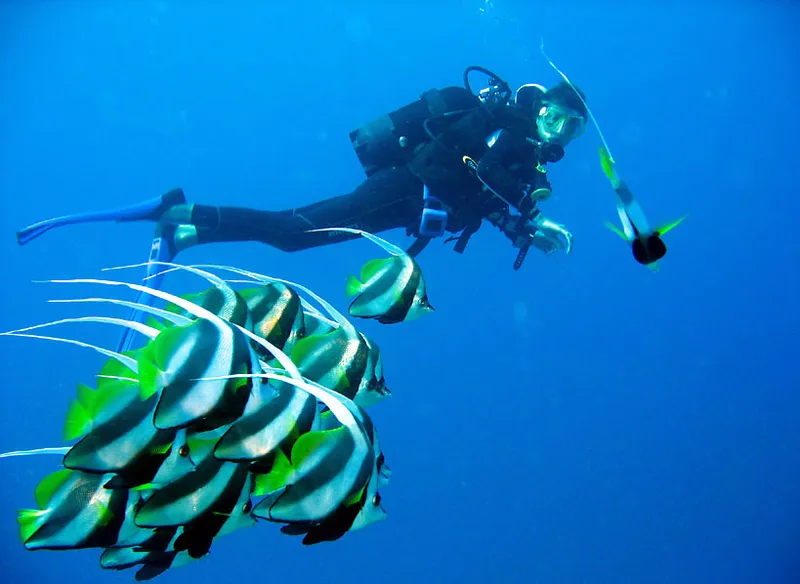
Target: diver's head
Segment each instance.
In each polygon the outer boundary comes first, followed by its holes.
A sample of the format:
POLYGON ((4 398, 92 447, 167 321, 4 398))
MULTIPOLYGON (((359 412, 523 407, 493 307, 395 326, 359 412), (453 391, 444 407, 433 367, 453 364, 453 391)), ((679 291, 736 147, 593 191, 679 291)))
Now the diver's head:
POLYGON ((579 95, 569 84, 562 82, 542 94, 540 105, 536 115, 536 125, 540 137, 544 142, 557 144, 564 147, 579 136, 585 131, 588 115, 587 109, 582 100, 583 92, 579 95))

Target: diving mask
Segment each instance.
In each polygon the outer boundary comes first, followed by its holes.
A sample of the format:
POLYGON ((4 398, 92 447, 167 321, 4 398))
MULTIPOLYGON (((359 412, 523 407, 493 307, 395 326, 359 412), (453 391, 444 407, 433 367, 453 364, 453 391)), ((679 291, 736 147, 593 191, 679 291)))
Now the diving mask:
POLYGON ((554 103, 545 103, 539 111, 536 122, 540 136, 546 141, 565 144, 578 137, 585 131, 586 119, 577 112, 554 103))

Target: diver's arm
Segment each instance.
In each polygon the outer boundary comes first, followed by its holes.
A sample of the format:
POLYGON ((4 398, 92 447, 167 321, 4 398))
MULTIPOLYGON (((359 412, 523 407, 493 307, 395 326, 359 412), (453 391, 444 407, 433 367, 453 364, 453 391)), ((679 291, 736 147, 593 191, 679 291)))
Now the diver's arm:
POLYGON ((549 197, 550 186, 543 172, 537 171, 538 161, 537 146, 530 143, 522 133, 511 130, 503 130, 497 139, 478 163, 476 171, 479 178, 492 193, 525 216, 533 216, 538 195, 532 196, 537 191, 540 195, 545 189, 549 197), (530 183, 513 176, 510 170, 513 165, 525 170, 525 174, 531 176, 530 183))

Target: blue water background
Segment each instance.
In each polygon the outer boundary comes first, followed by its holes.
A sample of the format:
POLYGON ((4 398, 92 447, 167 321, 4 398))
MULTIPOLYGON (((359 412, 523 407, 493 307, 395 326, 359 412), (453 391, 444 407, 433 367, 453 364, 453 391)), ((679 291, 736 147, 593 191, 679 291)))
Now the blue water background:
MULTIPOLYGON (((98 277, 100 268, 144 261, 153 226, 104 224, 63 228, 21 248, 12 234, 26 224, 59 214, 122 205, 181 186, 192 201, 280 209, 347 192, 364 177, 347 137, 350 129, 416 99, 427 88, 460 84, 463 68, 474 63, 495 69, 515 87, 528 81, 551 85, 559 79, 538 53, 542 34, 551 57, 583 88, 609 141, 621 172, 656 224, 690 213, 686 222, 668 236, 669 253, 656 275, 635 263, 622 242, 601 225, 615 218, 612 192, 597 163, 597 135, 589 131, 550 172, 555 196, 541 208, 576 234, 572 256, 531 253, 523 270, 512 272, 514 251, 502 235, 486 226, 474 237, 463 257, 435 242, 420 257, 436 313, 398 326, 361 325, 381 345, 393 398, 372 410, 394 478, 383 493, 389 519, 335 543, 305 548, 267 523, 218 541, 209 558, 161 576, 157 582, 470 583, 790 583, 800 581, 800 417, 797 214, 799 5, 792 2, 583 2, 497 1, 200 2, 111 0, 7 1, 0 3, 0 255, 4 269, 0 329, 7 330, 101 308, 48 305, 46 299, 108 294, 105 288, 32 283, 47 278, 98 277)), ((63 416, 77 382, 90 383, 102 359, 89 351, 44 341, 1 337, 0 451, 60 445, 63 416)), ((0 572, 4 582, 131 582, 134 574, 102 572, 95 552, 26 552, 18 541, 14 510, 32 506, 36 482, 58 466, 57 457, 0 460, 0 572)), ((366 241, 289 255, 254 242, 191 248, 180 261, 231 264, 303 282, 345 309, 344 277, 377 253, 366 241)), ((99 326, 64 327, 62 331, 112 348, 118 331, 99 326)), ((170 285, 182 290, 198 289, 204 282, 181 276, 170 285)), ((399 245, 410 241, 399 231, 385 234, 399 245)))

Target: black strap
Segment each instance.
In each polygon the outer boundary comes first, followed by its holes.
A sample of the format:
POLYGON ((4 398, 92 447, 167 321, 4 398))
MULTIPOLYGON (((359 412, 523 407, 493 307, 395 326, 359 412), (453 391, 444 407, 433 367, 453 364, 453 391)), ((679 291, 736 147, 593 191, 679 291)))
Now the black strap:
POLYGON ((515 271, 520 269, 525 260, 529 250, 531 246, 531 242, 527 242, 522 245, 513 265, 513 268, 515 271))
MULTIPOLYGON (((464 229, 458 237, 454 247, 454 251, 460 254, 463 253, 468 242, 472 235, 480 228, 482 221, 482 217, 475 217, 468 220, 464 229)), ((457 238, 451 238, 447 240, 450 241, 457 238)))
POLYGON ((416 257, 427 246, 431 239, 427 237, 418 237, 409 247, 406 251, 411 257, 416 257))

